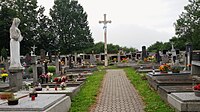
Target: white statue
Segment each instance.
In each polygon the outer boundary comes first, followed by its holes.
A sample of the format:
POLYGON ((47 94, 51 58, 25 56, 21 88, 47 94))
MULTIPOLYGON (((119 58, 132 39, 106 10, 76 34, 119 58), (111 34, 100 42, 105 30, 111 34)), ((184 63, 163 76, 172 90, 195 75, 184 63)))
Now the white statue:
POLYGON ((18 18, 14 18, 13 21, 12 26, 10 28, 10 40, 11 38, 10 43, 10 68, 14 68, 19 69, 17 68, 22 68, 22 66, 20 60, 20 42, 21 42, 23 38, 19 29, 18 28, 18 27, 20 23, 20 19, 18 18))

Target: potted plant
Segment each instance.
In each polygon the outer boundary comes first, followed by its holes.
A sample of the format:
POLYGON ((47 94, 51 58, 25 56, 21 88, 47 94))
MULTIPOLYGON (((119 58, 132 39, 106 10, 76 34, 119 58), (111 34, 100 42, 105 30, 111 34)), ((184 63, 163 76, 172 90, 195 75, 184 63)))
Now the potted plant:
POLYGON ((200 84, 197 85, 193 87, 193 92, 194 90, 195 96, 196 96, 200 97, 200 84))
POLYGON ((159 69, 161 73, 168 73, 169 69, 170 71, 170 66, 167 64, 162 64, 164 65, 160 65, 159 69))
POLYGON ((8 105, 17 105, 18 104, 18 100, 20 99, 14 97, 14 94, 12 92, 11 98, 8 99, 8 105))
POLYGON ((175 65, 171 67, 172 74, 173 73, 180 73, 181 67, 177 65, 175 65))

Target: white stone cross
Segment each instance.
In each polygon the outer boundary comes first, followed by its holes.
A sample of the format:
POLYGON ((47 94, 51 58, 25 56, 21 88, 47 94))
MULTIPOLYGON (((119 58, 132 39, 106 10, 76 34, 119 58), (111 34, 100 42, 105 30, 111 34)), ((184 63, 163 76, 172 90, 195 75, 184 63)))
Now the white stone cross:
POLYGON ((34 52, 33 51, 30 52, 32 57, 33 55, 34 57, 34 52))
POLYGON ((34 44, 34 46, 30 48, 34 49, 33 50, 33 55, 35 55, 35 50, 37 47, 36 48, 34 44))
POLYGON ((104 37, 105 43, 104 48, 105 62, 105 66, 108 66, 108 62, 107 51, 107 23, 111 23, 111 20, 107 20, 106 18, 106 14, 104 14, 104 20, 103 21, 99 21, 100 25, 102 22, 104 25, 103 30, 104 28, 104 37))

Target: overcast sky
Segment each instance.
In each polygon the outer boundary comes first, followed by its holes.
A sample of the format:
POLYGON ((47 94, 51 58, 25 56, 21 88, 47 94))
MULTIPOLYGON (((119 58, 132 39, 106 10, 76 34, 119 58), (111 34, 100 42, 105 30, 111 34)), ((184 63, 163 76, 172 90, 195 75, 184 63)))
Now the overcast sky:
MULTIPOLYGON (((141 50, 142 45, 149 46, 157 41, 161 41, 165 42, 169 40, 173 36, 175 36, 174 25, 173 25, 178 18, 179 15, 184 11, 184 7, 189 3, 188 0, 77 0, 82 5, 88 16, 89 25, 95 42, 104 41, 103 32, 103 24, 99 24, 98 21, 103 19, 103 14, 107 14, 107 19, 112 21, 112 23, 108 25, 108 43, 117 44, 121 46, 133 47, 141 50)), ((38 0, 39 5, 45 6, 46 10, 45 14, 49 14, 49 9, 54 5, 54 0, 38 0)))

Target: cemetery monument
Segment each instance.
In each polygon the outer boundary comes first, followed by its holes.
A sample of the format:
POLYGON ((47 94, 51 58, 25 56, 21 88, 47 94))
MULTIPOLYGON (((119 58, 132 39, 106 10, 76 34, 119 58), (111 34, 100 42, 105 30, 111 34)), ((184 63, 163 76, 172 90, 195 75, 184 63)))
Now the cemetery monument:
POLYGON ((10 71, 9 80, 9 84, 11 88, 13 88, 14 91, 16 91, 20 89, 21 89, 22 85, 22 73, 24 69, 21 64, 20 59, 20 42, 21 42, 23 38, 19 29, 18 28, 18 27, 20 23, 20 19, 18 18, 14 18, 13 21, 12 25, 10 29, 10 40, 11 38, 10 43, 10 60, 9 73, 10 71))

